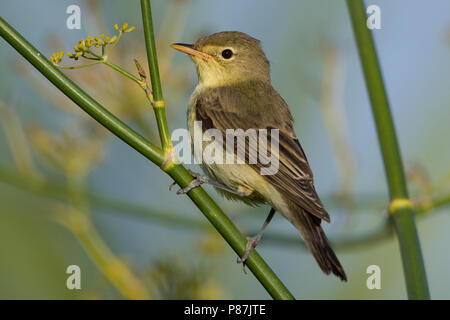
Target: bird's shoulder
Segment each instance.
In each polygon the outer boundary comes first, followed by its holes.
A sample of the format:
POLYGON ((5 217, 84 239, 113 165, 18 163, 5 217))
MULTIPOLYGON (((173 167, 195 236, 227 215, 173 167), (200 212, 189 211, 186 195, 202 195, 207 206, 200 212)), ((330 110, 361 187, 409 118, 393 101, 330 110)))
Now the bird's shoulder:
POLYGON ((215 87, 206 87, 197 89, 192 103, 195 104, 195 108, 197 112, 201 112, 220 114, 228 118, 233 118, 241 124, 241 129, 252 128, 274 127, 282 129, 292 129, 293 125, 293 118, 285 101, 272 86, 271 84, 263 81, 249 81, 215 87))

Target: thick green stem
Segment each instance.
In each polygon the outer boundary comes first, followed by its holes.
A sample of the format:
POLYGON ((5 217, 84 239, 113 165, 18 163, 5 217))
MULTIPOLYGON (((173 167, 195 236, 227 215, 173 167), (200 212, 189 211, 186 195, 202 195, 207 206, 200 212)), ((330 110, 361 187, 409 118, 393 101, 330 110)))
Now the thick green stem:
MULTIPOLYGON (((118 119, 87 94, 57 69, 38 51, 4 20, 0 16, 0 35, 27 60, 61 91, 97 121, 118 137, 157 165, 162 166, 166 158, 162 150, 152 144, 118 119)), ((239 256, 242 256, 245 250, 246 239, 203 189, 199 187, 188 192, 189 196, 239 256)), ((275 274, 254 249, 247 261, 247 265, 270 295, 276 299, 293 299, 292 295, 275 274)), ((174 165, 167 168, 166 172, 182 187, 187 187, 193 178, 182 165, 174 165)))
POLYGON ((157 123, 162 146, 168 157, 167 153, 173 150, 165 113, 165 104, 162 92, 157 57, 156 48, 152 18, 150 0, 141 0, 141 8, 144 31, 145 40, 151 83, 154 102, 153 106, 157 123))
POLYGON ((365 78, 376 126, 386 174, 391 202, 390 210, 399 242, 409 299, 429 299, 429 292, 419 238, 416 227, 413 208, 408 199, 408 193, 401 156, 393 121, 382 77, 374 42, 371 33, 366 24, 367 18, 363 0, 346 0, 351 19, 354 33, 365 78))
POLYGON ((148 62, 150 72, 150 76, 154 99, 156 101, 163 100, 163 96, 161 86, 158 64, 157 59, 156 47, 154 39, 154 32, 152 20, 151 7, 149 0, 141 0, 141 8, 146 48, 147 52, 148 62))

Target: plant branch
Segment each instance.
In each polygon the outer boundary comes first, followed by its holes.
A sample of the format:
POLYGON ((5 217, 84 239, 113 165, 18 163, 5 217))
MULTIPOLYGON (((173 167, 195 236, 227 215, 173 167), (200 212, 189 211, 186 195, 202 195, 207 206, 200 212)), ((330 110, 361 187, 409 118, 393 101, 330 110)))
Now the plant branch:
POLYGON ((148 0, 141 0, 141 8, 144 31, 145 40, 151 83, 154 102, 153 103, 153 107, 157 123, 162 146, 165 153, 169 157, 169 153, 173 152, 173 148, 167 123, 165 112, 165 103, 163 97, 157 59, 156 46, 154 38, 154 34, 150 1, 148 0))
POLYGON ((120 67, 113 63, 106 60, 105 60, 101 62, 108 66, 122 74, 127 77, 134 81, 141 86, 141 80, 132 74, 120 67))
POLYGON ((409 299, 429 299, 429 291, 420 244, 415 222, 415 215, 412 203, 409 199, 401 156, 393 121, 377 55, 371 32, 366 25, 367 18, 364 4, 362 0, 347 0, 347 3, 362 67, 365 78, 377 131, 385 169, 391 203, 389 210, 392 218, 399 242, 408 295, 409 299))

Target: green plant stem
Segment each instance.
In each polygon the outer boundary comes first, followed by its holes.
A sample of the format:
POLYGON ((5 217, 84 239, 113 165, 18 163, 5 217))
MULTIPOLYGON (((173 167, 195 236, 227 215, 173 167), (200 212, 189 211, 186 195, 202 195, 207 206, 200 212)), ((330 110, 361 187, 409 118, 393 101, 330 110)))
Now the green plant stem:
POLYGON ((92 66, 98 64, 102 63, 101 61, 97 60, 96 61, 81 65, 77 66, 63 66, 58 64, 57 66, 62 69, 74 70, 92 66))
POLYGON ((150 70, 150 76, 154 100, 157 101, 163 100, 163 96, 162 92, 157 59, 156 46, 154 39, 154 32, 152 20, 151 5, 149 0, 141 0, 141 8, 144 31, 146 49, 147 53, 149 70, 150 70))
MULTIPOLYGON (((107 50, 104 50, 105 49, 104 46, 102 46, 103 50, 103 54, 101 55, 108 56, 109 56, 110 53, 114 48, 117 44, 124 33, 122 30, 120 30, 116 40, 111 46, 109 46, 107 50)), ((93 54, 97 56, 95 53, 91 52, 93 54)))
MULTIPOLYGON (((103 107, 57 69, 35 48, 27 41, 0 16, 0 35, 51 82, 68 97, 102 125, 126 143, 160 167, 166 159, 162 150, 148 141, 130 128, 103 107)), ((188 195, 230 245, 239 256, 244 255, 246 240, 236 227, 203 189, 199 187, 190 191, 188 195)), ((248 267, 268 292, 275 299, 293 299, 292 295, 271 269, 256 251, 252 250, 247 263, 248 267)), ((194 179, 182 165, 175 165, 168 168, 166 172, 182 187, 186 187, 194 179)))
POLYGON ((113 63, 106 60, 105 60, 101 62, 108 66, 134 81, 138 84, 141 85, 141 80, 137 77, 113 63))
MULTIPOLYGON (((391 204, 398 200, 408 203, 408 193, 400 151, 385 89, 374 43, 371 32, 366 25, 367 18, 364 4, 362 0, 346 0, 349 11, 363 71, 365 78, 377 131, 385 169, 391 202, 391 204)), ((429 292, 420 244, 415 222, 415 214, 412 206, 392 206, 391 214, 398 239, 400 247, 408 295, 409 299, 429 299, 429 292)))
POLYGON ((141 0, 141 8, 144 31, 145 41, 151 82, 153 98, 154 99, 153 106, 157 123, 162 146, 167 156, 173 151, 172 143, 170 138, 170 134, 166 120, 165 109, 165 104, 162 92, 157 57, 152 18, 150 0, 141 0))

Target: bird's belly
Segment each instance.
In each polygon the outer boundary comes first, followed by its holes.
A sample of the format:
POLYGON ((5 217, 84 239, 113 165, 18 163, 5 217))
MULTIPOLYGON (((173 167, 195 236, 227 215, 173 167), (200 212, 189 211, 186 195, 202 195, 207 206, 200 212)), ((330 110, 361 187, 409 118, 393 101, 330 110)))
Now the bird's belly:
POLYGON ((226 185, 234 190, 251 192, 248 196, 241 196, 216 188, 218 192, 225 196, 228 199, 242 201, 247 204, 253 206, 261 204, 269 204, 277 211, 283 214, 292 223, 294 214, 289 207, 289 202, 285 200, 281 194, 273 185, 269 183, 256 171, 247 164, 218 164, 214 163, 210 164, 203 163, 202 168, 206 175, 213 179, 226 185))
POLYGON ((268 201, 266 197, 268 193, 264 189, 264 185, 267 184, 262 177, 258 174, 250 167, 244 164, 228 164, 208 163, 202 162, 202 168, 206 175, 215 180, 238 192, 246 193, 246 196, 242 196, 228 192, 218 188, 216 189, 227 198, 235 200, 240 200, 252 205, 267 203, 268 201))
MULTIPOLYGON (((192 140, 192 147, 196 161, 201 163, 202 168, 206 175, 212 179, 221 183, 234 190, 248 194, 244 197, 220 189, 216 189, 228 199, 241 200, 252 205, 268 202, 265 197, 266 192, 261 193, 261 186, 267 183, 264 178, 247 164, 238 164, 235 154, 228 154, 223 144, 212 139, 212 141, 203 141, 199 147, 197 143, 197 148, 201 149, 201 154, 195 151, 196 145, 192 140), (230 163, 229 159, 233 159, 230 163)), ((190 126, 191 137, 194 138, 194 129, 198 132, 202 132, 202 128, 198 124, 191 120, 190 126)))
MULTIPOLYGON (((206 175, 232 189, 240 192, 247 193, 246 197, 231 193, 218 188, 215 188, 228 199, 242 201, 249 205, 256 205, 268 203, 278 211, 286 215, 290 215, 286 202, 276 188, 271 184, 257 171, 247 164, 229 163, 223 163, 214 162, 210 156, 209 152, 202 152, 202 168, 206 175)), ((220 149, 221 145, 216 144, 215 147, 220 149)), ((211 145, 216 142, 210 142, 211 145)), ((224 158, 226 158, 224 150, 224 158)))

